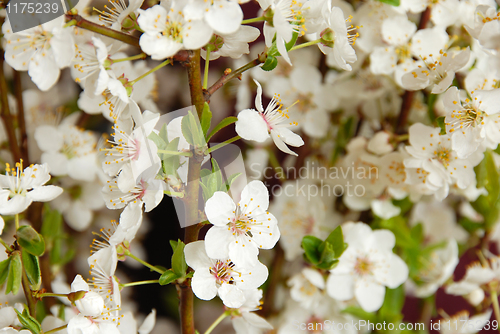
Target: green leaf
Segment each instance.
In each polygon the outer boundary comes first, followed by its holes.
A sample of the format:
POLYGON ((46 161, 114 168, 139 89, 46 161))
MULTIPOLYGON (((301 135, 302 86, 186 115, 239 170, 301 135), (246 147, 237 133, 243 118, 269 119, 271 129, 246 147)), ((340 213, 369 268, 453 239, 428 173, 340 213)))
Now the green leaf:
POLYGON ((400 0, 377 0, 383 3, 385 3, 389 5, 394 6, 396 7, 400 5, 400 0))
POLYGON ((171 268, 163 273, 159 279, 159 284, 161 285, 165 285, 169 284, 179 278, 179 276, 175 274, 172 270, 171 268))
POLYGON ((27 276, 28 280, 30 284, 38 289, 41 283, 41 274, 39 262, 38 257, 35 256, 29 253, 24 249, 21 249, 21 253, 22 263, 27 276))
MULTIPOLYGON (((161 157, 162 157, 162 162, 164 174, 168 176, 168 175, 172 175, 176 176, 177 174, 177 169, 179 168, 180 164, 180 156, 176 155, 163 154, 161 157)), ((178 145, 180 138, 178 137, 174 139, 167 145, 166 150, 171 151, 177 151, 178 149, 178 145)))
POLYGON ((167 144, 159 135, 152 131, 148 137, 148 139, 152 140, 158 148, 158 149, 165 150, 167 145, 167 144))
POLYGON ((264 63, 261 68, 262 69, 265 71, 270 71, 274 70, 277 66, 278 64, 278 60, 276 57, 268 55, 265 62, 264 63))
POLYGON ((343 152, 347 144, 351 138, 354 134, 355 129, 354 124, 354 117, 350 117, 343 122, 338 131, 337 136, 335 143, 336 144, 332 156, 331 160, 331 164, 334 165, 334 164, 338 158, 343 152))
POLYGON ((10 257, 5 260, 1 262, 0 263, 0 285, 2 285, 5 281, 7 278, 9 271, 9 266, 11 259, 11 257, 10 257))
POLYGON ((225 184, 227 189, 226 188, 226 192, 229 191, 232 184, 235 181, 237 177, 238 177, 243 173, 236 173, 232 175, 227 179, 227 180, 225 184))
POLYGON ((22 276, 22 265, 21 258, 19 252, 14 252, 11 256, 11 260, 9 266, 9 270, 5 293, 6 295, 11 292, 15 295, 19 290, 21 284, 22 276))
POLYGON ((411 228, 410 233, 411 237, 418 243, 420 243, 423 241, 424 237, 423 225, 420 223, 417 224, 411 228))
MULTIPOLYGON (((278 50, 276 42, 276 39, 273 39, 273 43, 267 52, 268 57, 271 56, 271 57, 275 57, 282 56, 278 50)), ((298 38, 298 32, 294 32, 292 36, 292 38, 289 42, 285 43, 285 47, 288 52, 295 44, 298 38)))
POLYGON ((219 131, 225 127, 226 127, 234 123, 238 120, 237 117, 231 116, 223 119, 210 133, 207 137, 207 143, 211 137, 212 137, 219 131))
POLYGON ((185 244, 180 240, 178 240, 177 245, 171 259, 173 272, 179 277, 184 277, 186 273, 187 267, 186 260, 185 262, 184 250, 185 244))
POLYGON ((184 136, 187 142, 195 148, 202 147, 206 145, 205 138, 199 122, 190 110, 188 114, 183 117, 181 124, 181 129, 184 136))
POLYGON ((207 134, 211 124, 212 114, 212 113, 210 110, 210 108, 207 102, 205 102, 204 105, 201 117, 201 125, 204 136, 206 137, 207 134))
POLYGON ((31 226, 27 225, 22 225, 17 231, 17 240, 20 246, 30 253, 34 255, 39 256, 43 255, 45 248, 45 243, 42 235, 36 232, 31 226))
POLYGON ((159 133, 159 136, 164 142, 168 144, 169 143, 168 136, 167 124, 165 123, 162 127, 159 133))
POLYGON ((308 235, 303 237, 301 245, 305 252, 305 257, 313 264, 317 264, 320 262, 321 254, 318 249, 320 245, 321 245, 323 241, 322 240, 318 238, 313 236, 308 235))
POLYGON ((208 187, 208 186, 201 182, 200 181, 200 185, 202 188, 202 192, 203 198, 205 201, 206 202, 211 197, 211 193, 208 187))
POLYGON ((60 233, 62 225, 62 215, 59 211, 51 209, 47 203, 44 207, 44 216, 42 225, 41 232, 44 238, 47 242, 47 244, 51 244, 54 238, 58 237, 60 233))
POLYGON ((481 195, 472 205, 484 218, 486 230, 489 231, 491 227, 495 224, 499 215, 499 205, 500 183, 499 174, 495 164, 491 150, 485 150, 484 157, 480 164, 474 168, 476 174, 477 184, 477 188, 484 187, 488 193, 487 195, 481 195))
POLYGON ((333 253, 334 252, 334 257, 339 258, 342 254, 348 245, 344 244, 342 231, 341 226, 337 226, 339 227, 335 228, 320 246, 318 251, 323 252, 324 247, 327 243, 331 244, 333 253))
POLYGON ((446 117, 442 116, 436 119, 437 126, 441 129, 440 134, 441 135, 445 135, 446 133, 445 118, 446 117))
POLYGON ((17 312, 18 318, 23 327, 27 329, 31 332, 35 334, 40 334, 42 329, 41 330, 41 326, 36 319, 31 316, 28 312, 26 308, 25 307, 22 313, 20 312, 16 309, 13 309, 17 312))
POLYGON ((404 290, 403 285, 401 285, 394 289, 387 288, 383 304, 379 311, 379 315, 381 318, 391 322, 399 322, 402 318, 401 311, 403 307, 405 299, 405 294, 404 290))
POLYGON ((175 252, 176 249, 178 245, 178 241, 174 240, 169 240, 169 242, 173 252, 175 252))
POLYGON ((212 166, 212 175, 216 176, 215 177, 216 185, 214 192, 217 191, 225 191, 225 185, 223 181, 223 177, 219 166, 216 160, 212 158, 211 160, 212 166))

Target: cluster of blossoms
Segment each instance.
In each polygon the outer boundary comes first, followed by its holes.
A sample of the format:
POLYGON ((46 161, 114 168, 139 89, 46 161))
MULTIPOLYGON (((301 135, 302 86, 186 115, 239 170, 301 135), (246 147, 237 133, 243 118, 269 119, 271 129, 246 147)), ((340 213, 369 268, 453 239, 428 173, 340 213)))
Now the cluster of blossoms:
POLYGON ((1 43, 0 80, 0 242, 6 251, 0 254, 0 301, 15 304, 0 308, 0 333, 143 334, 178 331, 161 310, 141 316, 137 304, 128 291, 140 284, 173 285, 177 287, 182 334, 195 334, 195 328, 207 327, 208 334, 227 316, 237 334, 269 333, 336 332, 340 329, 326 327, 327 321, 345 324, 360 320, 403 323, 403 304, 425 298, 421 318, 427 324, 437 312, 442 322, 466 322, 470 334, 500 321, 498 294, 500 290, 500 189, 500 13, 494 0, 369 0, 364 2, 340 0, 211 0, 174 0, 170 1, 112 0, 101 10, 90 11, 89 0, 82 0, 62 16, 20 32, 10 14, 14 6, 0 7, 1 43), (437 292, 463 297, 468 311, 449 316, 434 304, 437 292), (164 240, 171 239, 172 261, 153 266, 144 260, 147 252, 167 254, 164 240), (175 202, 159 224, 149 222, 146 213, 158 211, 166 194, 175 202), (156 279, 132 281, 127 272, 139 264, 149 268, 156 279), (206 317, 195 312, 191 294, 206 302, 218 296, 223 303, 211 302, 206 317), (161 244, 145 243, 148 227, 163 238, 161 244), (175 215, 186 232, 182 242, 174 233, 175 215), (227 145, 240 140, 234 164, 227 145), (460 262, 468 267, 463 278, 455 274, 460 262), (81 247, 91 242, 91 256, 82 255, 81 247), (216 317, 211 311, 224 313, 211 325, 204 320, 216 317), (244 155, 246 168, 233 168, 244 155), (87 232, 101 230, 92 242, 87 232), (89 271, 88 280, 78 273, 89 271), (258 16, 244 19, 252 11, 258 16))

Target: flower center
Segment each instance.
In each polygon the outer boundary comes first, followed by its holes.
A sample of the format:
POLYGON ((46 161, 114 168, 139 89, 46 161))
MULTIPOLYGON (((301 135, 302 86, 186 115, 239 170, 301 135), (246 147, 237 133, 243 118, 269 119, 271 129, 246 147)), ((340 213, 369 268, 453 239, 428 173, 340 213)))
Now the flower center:
POLYGON ((434 154, 436 158, 440 163, 446 167, 448 166, 450 161, 451 155, 451 151, 448 149, 440 146, 435 152, 434 150, 434 154))
POLYGON ((371 274, 373 269, 373 265, 371 261, 366 257, 358 257, 355 264, 354 269, 357 274, 362 276, 366 275, 371 274))
POLYGON ((224 283, 229 284, 233 284, 234 280, 232 276, 233 272, 234 264, 229 260, 221 261, 223 260, 217 260, 217 261, 214 267, 210 267, 209 269, 211 274, 216 278, 216 282, 219 286, 220 285, 224 283))
POLYGON ((182 43, 182 34, 181 36, 182 30, 182 25, 180 22, 176 21, 170 21, 170 20, 166 22, 166 24, 165 28, 161 33, 162 35, 170 38, 179 43, 182 43))

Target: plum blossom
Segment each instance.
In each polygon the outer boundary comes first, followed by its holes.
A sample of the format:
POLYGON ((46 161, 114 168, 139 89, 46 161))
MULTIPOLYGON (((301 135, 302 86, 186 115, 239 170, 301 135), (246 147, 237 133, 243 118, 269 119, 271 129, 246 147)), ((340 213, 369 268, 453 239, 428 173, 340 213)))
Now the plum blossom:
POLYGON ((60 187, 52 185, 44 185, 50 180, 49 167, 47 164, 37 165, 31 165, 23 170, 22 160, 15 165, 15 169, 10 167, 6 162, 6 175, 0 174, 0 215, 12 215, 20 213, 26 210, 33 201, 38 202, 45 202, 50 201, 59 196, 64 191, 60 187))
POLYGON ((206 252, 210 258, 230 258, 237 266, 253 266, 258 262, 257 257, 260 249, 269 249, 273 248, 280 236, 276 218, 267 211, 269 204, 269 193, 262 181, 252 181, 246 185, 242 192, 240 201, 237 206, 227 193, 218 191, 206 202, 205 211, 207 218, 213 225, 206 234, 205 240, 206 252))
POLYGON ((395 288, 405 282, 408 277, 408 267, 403 260, 392 252, 395 245, 395 238, 393 233, 388 230, 378 230, 372 231, 368 225, 360 222, 356 223, 349 222, 343 225, 344 240, 349 246, 339 259, 338 265, 331 271, 326 283, 327 293, 335 299, 340 301, 349 300, 354 297, 365 311, 370 312, 378 310, 383 304, 385 293, 385 287, 395 288))
POLYGON ((255 289, 253 290, 244 290, 245 300, 244 304, 238 308, 237 312, 232 312, 231 320, 234 328, 237 334, 241 334, 260 333, 266 330, 272 330, 273 326, 264 319, 253 312, 261 309, 261 301, 263 293, 261 289, 255 289))
POLYGON ((279 98, 275 95, 264 111, 262 104, 262 86, 255 80, 254 80, 257 85, 257 95, 255 101, 257 111, 253 109, 245 109, 238 114, 238 120, 235 125, 236 132, 244 139, 257 141, 258 142, 263 142, 271 136, 274 142, 279 149, 284 152, 293 155, 298 155, 290 150, 286 144, 296 147, 301 147, 304 143, 301 137, 290 130, 289 127, 298 124, 289 122, 288 109, 282 110, 283 105, 280 102, 279 98))
POLYGON ((195 270, 191 283, 194 294, 199 298, 203 300, 211 300, 218 294, 225 306, 233 308, 240 308, 245 302, 245 297, 244 290, 253 290, 257 288, 265 282, 268 276, 268 271, 267 267, 258 261, 253 265, 242 267, 237 265, 230 258, 209 258, 205 250, 205 241, 196 241, 186 245, 184 250, 186 262, 189 266, 195 270))
POLYGON ((142 50, 147 54, 151 55, 152 59, 161 60, 172 56, 182 49, 197 49, 205 45, 210 39, 212 35, 212 31, 203 20, 191 20, 184 17, 183 9, 177 2, 172 2, 169 11, 160 5, 156 5, 146 10, 139 10, 140 15, 137 21, 139 25, 144 31, 140 39, 140 45, 142 50))
POLYGON ((12 33, 11 23, 8 19, 2 26, 2 31, 6 40, 5 53, 5 61, 17 71, 27 71, 30 77, 40 90, 47 91, 59 80, 60 69, 69 66, 75 54, 75 45, 73 39, 71 28, 64 28, 65 22, 64 15, 59 17, 41 25, 16 33, 12 33))

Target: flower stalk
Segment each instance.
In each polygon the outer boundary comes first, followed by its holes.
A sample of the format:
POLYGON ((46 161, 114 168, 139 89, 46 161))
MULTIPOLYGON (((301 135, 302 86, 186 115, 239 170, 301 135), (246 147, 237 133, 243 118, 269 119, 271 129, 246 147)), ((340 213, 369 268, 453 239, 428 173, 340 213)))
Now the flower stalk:
POLYGON ((230 311, 225 311, 225 312, 221 314, 207 330, 205 333, 206 334, 210 334, 216 327, 223 320, 230 314, 230 311))

